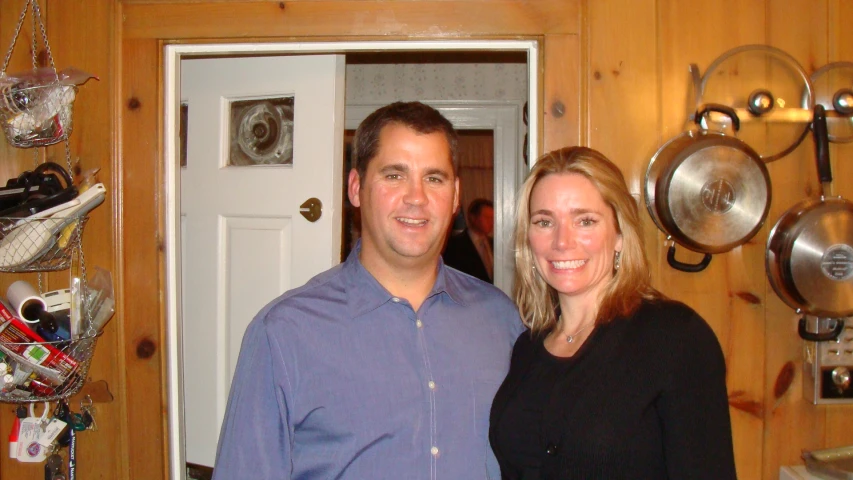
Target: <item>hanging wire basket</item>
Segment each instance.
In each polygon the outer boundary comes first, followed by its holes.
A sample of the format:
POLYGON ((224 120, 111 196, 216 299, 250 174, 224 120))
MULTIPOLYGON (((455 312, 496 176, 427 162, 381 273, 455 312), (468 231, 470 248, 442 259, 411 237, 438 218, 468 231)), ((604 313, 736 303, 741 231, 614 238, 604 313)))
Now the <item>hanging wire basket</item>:
POLYGON ((6 138, 12 146, 21 148, 40 147, 51 145, 66 139, 72 130, 72 107, 77 91, 76 85, 64 85, 59 83, 37 86, 28 86, 28 81, 15 84, 0 84, 0 118, 6 138))
MULTIPOLYGON (((94 288, 87 280, 81 239, 88 212, 103 201, 105 191, 102 184, 90 185, 84 202, 82 189, 75 199, 47 209, 23 218, 4 212, 8 217, 0 217, 0 272, 14 273, 71 270, 71 287, 66 328, 63 335, 45 327, 43 316, 36 320, 23 320, 0 303, 0 402, 25 403, 60 400, 75 394, 85 383, 97 340, 104 324, 115 313, 111 279, 107 282, 97 275, 94 288), (79 277, 74 274, 75 266, 80 272, 79 277)), ((44 147, 64 140, 66 161, 71 172, 71 153, 68 137, 72 129, 72 108, 79 86, 94 76, 72 68, 56 72, 37 0, 26 0, 0 73, 0 124, 9 143, 17 148, 44 147), (7 76, 6 71, 27 12, 32 7, 32 72, 7 76), (37 68, 37 31, 40 32, 50 67, 37 68)), ((66 188, 71 188, 71 178, 66 176, 66 188)), ((39 291, 43 279, 39 273, 39 291)))
POLYGON ((74 69, 57 72, 50 49, 38 2, 34 0, 27 0, 20 16, 0 74, 0 124, 8 141, 12 146, 21 148, 42 147, 54 144, 67 139, 72 130, 72 108, 77 92, 77 86, 94 77, 74 69), (32 72, 7 75, 7 69, 29 7, 32 7, 32 72), (40 32, 42 42, 50 65, 43 68, 38 68, 37 54, 38 50, 38 40, 37 31, 40 32))
POLYGON ((6 321, 0 335, 0 402, 13 403, 25 403, 57 400, 71 396, 78 392, 86 380, 98 337, 100 333, 73 340, 44 342, 40 337, 32 341, 11 341, 25 336, 32 338, 34 334, 27 332, 28 327, 6 321))
POLYGON ((13 273, 66 270, 70 267, 73 253, 81 244, 83 229, 88 217, 83 215, 74 217, 22 218, 0 217, 0 272, 13 273))
MULTIPOLYGON (((51 300, 46 319, 39 314, 38 320, 25 320, 0 302, 0 402, 11 403, 26 403, 59 400, 76 394, 85 383, 98 339, 103 332, 103 327, 113 314, 115 305, 111 275, 97 267, 93 278, 88 279, 82 248, 78 245, 73 249, 70 288, 41 294, 45 299, 49 296, 51 300)), ((43 284, 39 276, 39 291, 43 284)))

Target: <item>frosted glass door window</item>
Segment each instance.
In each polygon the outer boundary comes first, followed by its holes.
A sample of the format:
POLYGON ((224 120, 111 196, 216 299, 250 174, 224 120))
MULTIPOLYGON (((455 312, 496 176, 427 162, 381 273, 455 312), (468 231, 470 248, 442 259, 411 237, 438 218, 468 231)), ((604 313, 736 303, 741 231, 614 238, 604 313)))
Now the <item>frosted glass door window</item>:
POLYGON ((228 162, 228 166, 277 165, 293 165, 293 157, 294 95, 281 97, 235 101, 230 102, 230 152, 228 162))

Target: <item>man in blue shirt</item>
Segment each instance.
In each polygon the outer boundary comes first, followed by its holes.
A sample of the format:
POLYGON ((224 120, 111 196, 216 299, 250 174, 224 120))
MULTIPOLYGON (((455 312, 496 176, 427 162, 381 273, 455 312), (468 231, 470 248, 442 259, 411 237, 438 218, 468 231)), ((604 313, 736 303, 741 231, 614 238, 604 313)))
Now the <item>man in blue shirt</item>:
POLYGON ((499 479, 499 472, 487 439, 489 410, 494 395, 507 372, 512 345, 522 329, 515 305, 497 288, 445 266, 439 257, 459 198, 455 130, 439 112, 419 102, 395 103, 373 112, 357 129, 353 143, 353 169, 349 174, 348 195, 352 204, 361 209, 361 238, 346 261, 279 297, 260 311, 245 333, 219 442, 214 479, 226 479, 499 479))

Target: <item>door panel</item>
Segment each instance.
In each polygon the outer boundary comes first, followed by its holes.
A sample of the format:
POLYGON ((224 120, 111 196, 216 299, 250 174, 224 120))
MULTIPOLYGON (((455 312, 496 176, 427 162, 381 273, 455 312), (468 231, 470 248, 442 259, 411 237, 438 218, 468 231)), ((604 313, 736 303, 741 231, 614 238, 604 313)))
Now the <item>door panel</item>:
POLYGON ((338 261, 340 246, 341 205, 344 66, 343 55, 292 56, 185 59, 181 61, 182 100, 188 104, 187 127, 187 165, 181 171, 182 291, 183 371, 187 462, 213 466, 217 441, 243 333, 251 318, 274 297, 303 283, 338 261), (314 196, 326 206, 318 221, 311 223, 299 214, 299 205, 314 196))

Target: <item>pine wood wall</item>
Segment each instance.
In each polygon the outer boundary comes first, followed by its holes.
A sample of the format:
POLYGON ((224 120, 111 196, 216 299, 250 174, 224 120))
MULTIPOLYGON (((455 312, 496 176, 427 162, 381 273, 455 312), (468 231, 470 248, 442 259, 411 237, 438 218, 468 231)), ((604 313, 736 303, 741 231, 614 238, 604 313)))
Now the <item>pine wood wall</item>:
MULTIPOLYGON (((75 66, 100 76, 81 88, 75 108, 71 150, 85 168, 100 167, 100 178, 109 189, 108 201, 94 212, 84 234, 87 263, 111 269, 119 287, 119 311, 98 344, 90 379, 107 381, 116 400, 97 405, 98 431, 79 434, 80 478, 165 479, 167 467, 163 293, 161 131, 161 48, 165 42, 434 38, 535 38, 542 43, 542 144, 544 150, 580 143, 601 150, 621 166, 639 200, 642 176, 650 157, 665 140, 682 132, 689 89, 688 64, 697 63, 702 70, 727 49, 746 44, 769 44, 790 53, 810 72, 831 61, 853 61, 853 34, 845 21, 853 16, 853 3, 845 0, 720 0, 714 3, 685 0, 585 0, 349 1, 41 0, 53 54, 59 67, 75 66)), ((698 274, 679 273, 666 266, 664 237, 645 215, 647 248, 655 284, 666 293, 695 307, 713 327, 725 349, 739 479, 777 479, 780 465, 799 463, 800 450, 853 444, 853 406, 817 407, 802 401, 801 342, 795 334, 797 316, 777 298, 764 277, 764 244, 770 227, 783 211, 818 188, 808 138, 793 154, 769 165, 774 192, 768 224, 749 244, 714 258, 708 270, 698 274), (792 385, 777 397, 774 385, 788 362, 796 368, 792 385)), ((832 146, 837 193, 853 198, 853 145, 832 146)), ((33 155, 0 142, 0 178, 9 178, 32 166, 33 155)), ((0 47, 7 47, 24 0, 0 0, 0 47)), ((21 464, 0 456, 0 480, 44 478, 41 466, 21 464)), ((9 71, 28 69, 30 26, 26 22, 9 71)), ((12 418, 10 405, 0 405, 0 433, 8 432, 12 418)), ((64 150, 52 146, 45 157, 64 160, 64 150)), ((53 273, 48 280, 59 289, 68 277, 53 273)), ((0 278, 0 291, 18 277, 3 274, 0 278)))

